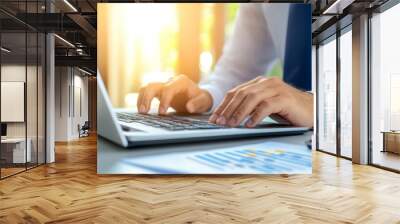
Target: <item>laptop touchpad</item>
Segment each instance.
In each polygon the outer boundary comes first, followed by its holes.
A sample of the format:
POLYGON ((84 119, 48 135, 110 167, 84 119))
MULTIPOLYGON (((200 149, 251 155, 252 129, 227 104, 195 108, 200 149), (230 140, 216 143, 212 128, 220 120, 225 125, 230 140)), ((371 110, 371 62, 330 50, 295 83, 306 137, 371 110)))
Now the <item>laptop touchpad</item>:
POLYGON ((135 128, 122 125, 121 126, 123 131, 126 132, 143 132, 143 130, 135 129, 135 128))

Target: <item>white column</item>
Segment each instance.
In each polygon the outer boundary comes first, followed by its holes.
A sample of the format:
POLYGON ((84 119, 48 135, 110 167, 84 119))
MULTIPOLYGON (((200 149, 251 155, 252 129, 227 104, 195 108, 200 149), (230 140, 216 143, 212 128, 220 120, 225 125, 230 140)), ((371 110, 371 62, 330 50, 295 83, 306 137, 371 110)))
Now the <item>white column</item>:
POLYGON ((46 117, 46 159, 46 163, 51 163, 55 161, 55 147, 54 143, 55 125, 55 51, 54 34, 46 34, 46 61, 47 65, 46 70, 46 117))
POLYGON ((363 164, 368 164, 368 88, 368 19, 367 15, 361 15, 360 17, 353 19, 352 28, 352 65, 353 72, 352 89, 352 93, 353 97, 352 102, 352 159, 354 163, 363 164))
MULTIPOLYGON (((55 130, 55 43, 54 34, 50 33, 46 35, 46 95, 46 163, 50 163, 55 162, 55 146, 54 142, 55 130)), ((54 12, 54 6, 51 1, 46 1, 46 12, 54 12)))

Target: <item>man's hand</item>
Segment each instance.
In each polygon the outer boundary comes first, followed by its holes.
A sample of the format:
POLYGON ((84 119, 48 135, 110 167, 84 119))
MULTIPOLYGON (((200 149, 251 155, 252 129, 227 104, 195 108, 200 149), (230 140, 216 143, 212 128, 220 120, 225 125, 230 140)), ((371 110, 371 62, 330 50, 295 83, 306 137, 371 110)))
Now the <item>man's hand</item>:
POLYGON ((195 83, 184 75, 179 75, 170 81, 166 83, 152 83, 140 89, 139 95, 137 103, 138 111, 141 113, 148 113, 150 106, 151 102, 154 98, 158 98, 160 102, 159 108, 158 110, 159 114, 166 114, 168 108, 170 107, 174 108, 177 112, 190 113, 202 113, 208 111, 212 106, 213 101, 211 95, 205 90, 199 88, 196 83, 195 83))
POLYGON ((272 114, 277 114, 296 126, 300 126, 313 127, 313 95, 309 93, 298 90, 291 86, 285 83, 281 79, 273 77, 271 78, 258 77, 231 90, 227 93, 223 101, 210 117, 210 122, 216 123, 222 125, 228 125, 232 127, 238 126, 245 118, 250 117, 245 124, 246 127, 254 127, 266 117, 272 114))

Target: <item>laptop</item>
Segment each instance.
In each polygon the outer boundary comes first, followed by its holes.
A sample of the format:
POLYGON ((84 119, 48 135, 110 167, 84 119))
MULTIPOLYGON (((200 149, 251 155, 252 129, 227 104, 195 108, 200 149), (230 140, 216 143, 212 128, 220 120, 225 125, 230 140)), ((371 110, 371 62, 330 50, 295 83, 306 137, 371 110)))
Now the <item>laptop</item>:
POLYGON ((213 124, 208 122, 209 114, 199 115, 180 115, 176 113, 170 113, 165 116, 157 115, 156 113, 142 114, 137 113, 135 109, 113 109, 110 99, 99 72, 96 80, 98 80, 97 106, 98 114, 97 124, 98 130, 98 135, 128 149, 136 146, 155 145, 162 144, 192 142, 235 139, 250 137, 299 135, 306 132, 310 129, 306 127, 294 127, 284 120, 278 117, 269 117, 265 119, 257 126, 253 128, 246 128, 242 125, 234 128, 213 124))

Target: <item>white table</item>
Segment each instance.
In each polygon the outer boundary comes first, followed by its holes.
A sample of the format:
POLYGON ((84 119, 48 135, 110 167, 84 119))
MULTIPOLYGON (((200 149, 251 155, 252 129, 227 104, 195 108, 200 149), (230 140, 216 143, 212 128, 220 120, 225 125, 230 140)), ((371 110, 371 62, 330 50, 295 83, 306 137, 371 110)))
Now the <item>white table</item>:
MULTIPOLYGON (((133 161, 146 157, 147 158, 163 156, 171 156, 171 160, 176 159, 176 164, 182 164, 184 163, 178 159, 179 155, 189 152, 197 153, 198 152, 206 152, 216 149, 250 145, 251 144, 266 143, 270 142, 290 144, 301 147, 306 147, 305 141, 311 139, 312 133, 311 131, 301 135, 277 137, 247 138, 248 139, 230 140, 205 142, 178 144, 160 145, 156 146, 138 147, 130 149, 124 148, 112 143, 104 138, 99 137, 97 143, 97 172, 100 174, 135 174, 139 173, 144 174, 158 173, 156 172, 147 171, 134 166, 127 165, 126 161, 130 159, 133 161)), ((179 174, 179 165, 176 167, 179 174)))
MULTIPOLYGON (((24 139, 26 138, 6 138, 1 140, 2 147, 6 147, 12 146, 13 156, 12 163, 22 163, 31 162, 31 148, 32 142, 30 138, 24 139), (27 145, 26 150, 25 152, 25 145, 27 145)), ((6 151, 3 148, 2 149, 2 151, 6 151)))

